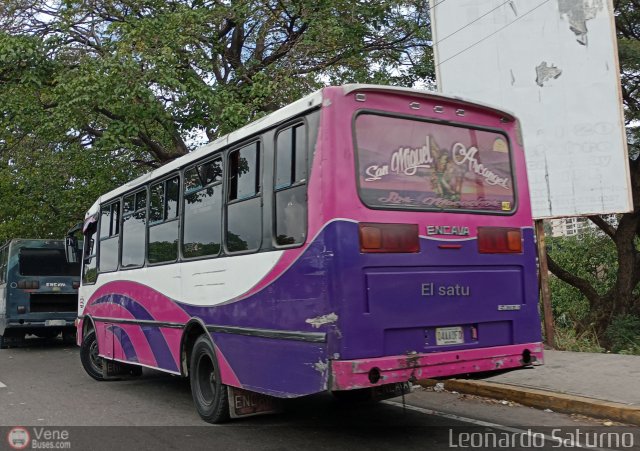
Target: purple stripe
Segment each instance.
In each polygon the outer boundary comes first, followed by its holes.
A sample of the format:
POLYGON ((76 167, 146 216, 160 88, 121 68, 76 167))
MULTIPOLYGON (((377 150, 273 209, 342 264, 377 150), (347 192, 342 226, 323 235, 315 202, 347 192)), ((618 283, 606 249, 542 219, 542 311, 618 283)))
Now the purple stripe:
POLYGON ((126 331, 122 328, 116 325, 112 325, 108 327, 109 332, 110 330, 118 340, 124 352, 126 360, 132 362, 139 362, 132 342, 126 331))
POLYGON ((113 293, 113 294, 106 295, 99 298, 92 302, 92 305, 109 303, 121 306, 126 310, 130 312, 133 317, 140 320, 154 320, 153 316, 149 312, 148 310, 135 300, 125 295, 117 294, 113 293))

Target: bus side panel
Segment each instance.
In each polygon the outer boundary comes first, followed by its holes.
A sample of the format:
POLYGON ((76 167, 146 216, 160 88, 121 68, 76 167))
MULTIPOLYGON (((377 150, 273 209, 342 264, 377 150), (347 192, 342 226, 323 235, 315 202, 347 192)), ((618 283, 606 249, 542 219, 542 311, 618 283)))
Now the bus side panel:
POLYGON ((99 355, 106 358, 111 359, 114 357, 113 346, 113 335, 110 329, 111 325, 112 324, 100 321, 96 321, 96 338, 98 343, 99 355))
POLYGON ((214 342, 224 356, 243 388, 254 391, 280 397, 294 397, 316 393, 327 389, 327 364, 326 347, 324 343, 311 343, 299 341, 257 337, 220 333, 212 333, 214 342))
MULTIPOLYGON (((117 323, 110 325, 109 329, 113 338, 115 345, 115 358, 119 360, 127 361, 153 367, 158 366, 154 351, 146 337, 141 326, 132 324, 117 323)), ((157 328, 152 329, 157 331, 157 328)))

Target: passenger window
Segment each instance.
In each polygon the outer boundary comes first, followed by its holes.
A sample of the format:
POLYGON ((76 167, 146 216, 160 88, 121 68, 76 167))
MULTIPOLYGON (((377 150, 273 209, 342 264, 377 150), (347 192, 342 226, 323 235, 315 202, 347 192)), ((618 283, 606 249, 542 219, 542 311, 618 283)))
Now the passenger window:
POLYGON ((257 142, 248 146, 232 151, 229 155, 229 201, 245 199, 255 196, 259 191, 259 146, 257 142))
POLYGON ((120 201, 101 207, 100 225, 99 256, 99 266, 100 272, 115 271, 118 267, 119 241, 118 237, 119 231, 120 201))
POLYGON ((149 263, 156 263, 176 261, 178 256, 178 248, 179 228, 177 219, 178 214, 179 178, 177 176, 163 182, 152 185, 150 190, 149 227, 149 234, 148 257, 149 263))
POLYGON ((97 222, 89 225, 84 235, 84 242, 82 280, 84 284, 92 284, 96 282, 97 278, 97 270, 96 247, 95 242, 97 235, 97 222))
POLYGON ((249 145, 233 151, 229 153, 229 166, 228 179, 229 192, 227 210, 226 239, 226 248, 230 253, 252 251, 258 250, 262 240, 262 216, 261 199, 259 195, 260 189, 260 152, 259 143, 255 142, 249 145))
POLYGON ((147 220, 146 215, 146 190, 141 190, 134 194, 129 195, 125 197, 123 202, 126 213, 123 214, 122 229, 122 247, 121 266, 124 268, 138 267, 144 265, 145 253, 145 240, 146 224, 147 220))
POLYGON ((183 237, 182 253, 185 258, 192 258, 219 255, 221 247, 222 197, 222 157, 190 168, 185 171, 183 237))
POLYGON ((307 193, 306 189, 307 167, 307 159, 306 132, 304 123, 281 131, 276 138, 276 155, 274 192, 275 202, 275 241, 277 246, 287 246, 304 243, 306 239, 307 219, 307 193))

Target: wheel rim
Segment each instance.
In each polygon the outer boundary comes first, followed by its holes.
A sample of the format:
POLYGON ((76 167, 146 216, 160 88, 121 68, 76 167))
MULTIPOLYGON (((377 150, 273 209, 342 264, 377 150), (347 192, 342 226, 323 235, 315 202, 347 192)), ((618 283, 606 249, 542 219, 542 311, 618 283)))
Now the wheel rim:
POLYGON ((204 354, 199 357, 197 367, 198 394, 203 403, 207 405, 213 404, 216 394, 216 383, 214 367, 212 360, 208 355, 204 354))
POLYGON ((90 362, 94 370, 98 372, 102 372, 102 361, 98 351, 98 345, 96 340, 93 340, 90 346, 89 351, 90 362))

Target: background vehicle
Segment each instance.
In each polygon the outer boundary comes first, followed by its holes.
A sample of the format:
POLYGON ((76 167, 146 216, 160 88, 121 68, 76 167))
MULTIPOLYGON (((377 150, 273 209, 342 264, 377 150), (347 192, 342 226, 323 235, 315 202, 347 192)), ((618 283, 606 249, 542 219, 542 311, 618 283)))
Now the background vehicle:
POLYGON ((72 343, 76 340, 74 323, 77 314, 78 288, 80 284, 80 264, 66 263, 64 241, 56 240, 14 239, 0 247, 0 346, 5 346, 9 343, 22 340, 26 334, 34 334, 40 337, 53 338, 62 332, 64 340, 72 343))
POLYGON ((238 389, 287 399, 324 391, 368 393, 423 378, 519 367, 541 362, 542 350, 538 312, 534 238, 523 151, 517 119, 493 108, 416 90, 364 85, 325 88, 268 116, 100 197, 86 214, 84 226, 83 280, 80 291, 78 336, 85 370, 98 380, 136 364, 190 377, 195 404, 202 418, 213 423, 229 418, 228 396, 236 396, 238 389))

